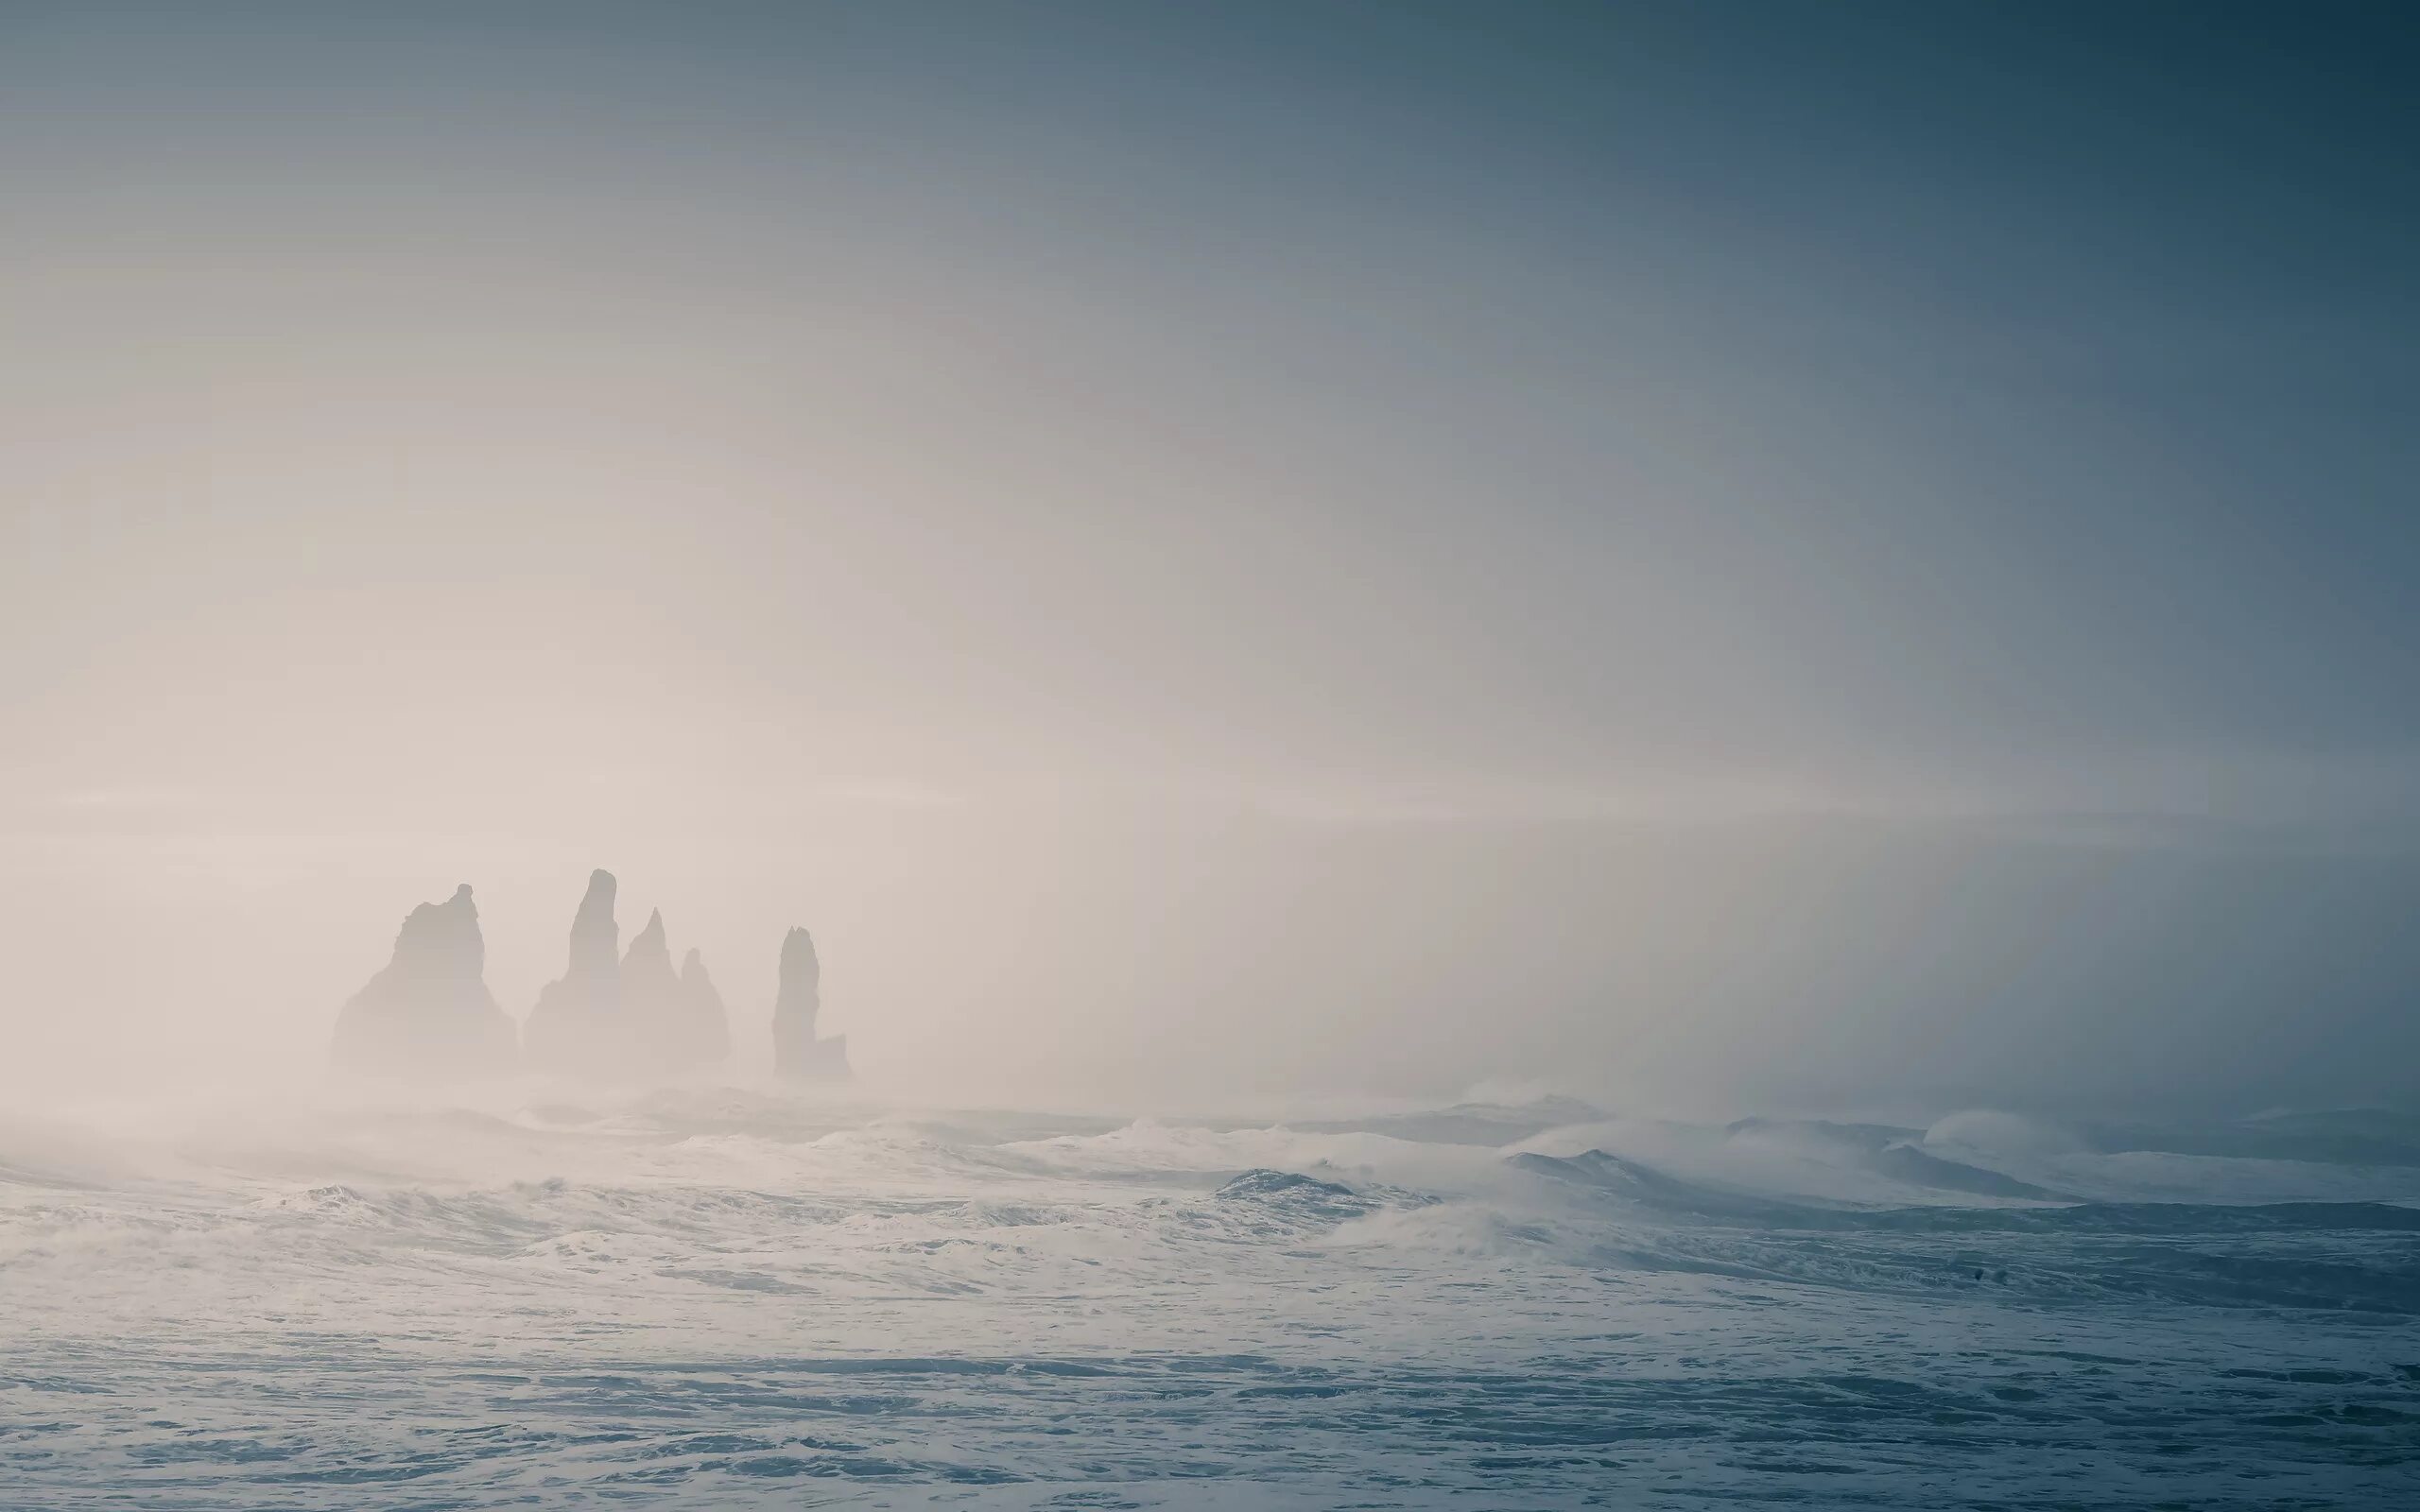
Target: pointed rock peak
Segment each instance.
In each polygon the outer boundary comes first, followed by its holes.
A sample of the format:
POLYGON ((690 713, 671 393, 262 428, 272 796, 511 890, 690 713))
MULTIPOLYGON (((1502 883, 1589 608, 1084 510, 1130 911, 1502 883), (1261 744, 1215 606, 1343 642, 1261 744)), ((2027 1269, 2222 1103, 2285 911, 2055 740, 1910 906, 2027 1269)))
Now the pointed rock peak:
POLYGON ((647 924, 632 939, 624 959, 625 968, 634 962, 660 960, 669 969, 669 954, 666 929, 660 910, 652 911, 647 924))
POLYGON ((794 972, 803 972, 811 980, 818 969, 818 960, 809 932, 802 927, 792 927, 786 936, 781 952, 780 970, 782 976, 786 979, 794 972))
POLYGON ((786 935, 781 953, 779 984, 772 1022, 776 1073, 786 1078, 818 1082, 834 1082, 849 1080, 843 1040, 820 1038, 815 1034, 820 1006, 820 969, 812 939, 804 928, 793 928, 786 935))
POLYGON ((443 902, 424 902, 414 908, 406 924, 406 933, 438 931, 454 936, 465 933, 475 936, 478 934, 477 913, 467 887, 463 885, 443 902))
POLYGON ((442 1080, 509 1070, 515 1057, 514 1032, 482 982, 484 945, 468 886, 458 887, 445 902, 420 902, 404 920, 388 965, 345 1005, 337 1019, 333 1052, 338 1066, 365 1074, 442 1080))
POLYGON ((596 914, 610 919, 613 913, 617 887, 616 879, 609 871, 599 868, 593 871, 579 909, 579 916, 584 919, 596 914))
POLYGON ((614 909, 617 883, 611 873, 599 868, 593 872, 570 931, 570 968, 573 974, 610 975, 613 971, 618 934, 614 909))
POLYGON ((701 953, 693 947, 686 953, 679 975, 683 990, 694 1004, 710 1004, 717 1017, 717 1032, 724 1036, 723 1048, 727 1051, 727 1028, 720 1027, 721 1000, 703 963, 701 953))
POLYGON ((394 959, 400 968, 418 974, 478 976, 483 960, 483 941, 467 885, 460 886, 445 903, 424 902, 415 906, 406 919, 396 941, 394 959))
POLYGON ((812 940, 805 929, 793 927, 786 936, 781 952, 777 993, 774 1010, 778 1065, 786 1068, 800 1063, 813 1040, 815 1022, 820 1008, 820 969, 812 940))

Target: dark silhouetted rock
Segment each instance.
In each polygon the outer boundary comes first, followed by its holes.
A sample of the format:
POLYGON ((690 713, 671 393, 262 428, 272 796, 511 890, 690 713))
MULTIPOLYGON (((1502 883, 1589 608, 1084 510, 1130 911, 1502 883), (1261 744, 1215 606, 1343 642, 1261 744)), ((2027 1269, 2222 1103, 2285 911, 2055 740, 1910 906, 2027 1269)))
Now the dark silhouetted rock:
POLYGON ((679 973, 673 967, 660 910, 632 941, 621 963, 621 1003, 648 1071, 656 1075, 674 1074, 722 1060, 728 1053, 728 1027, 720 999, 706 976, 700 956, 693 950, 679 973))
POLYGON ((407 916, 397 937, 389 963, 343 1006, 337 1024, 332 1053, 338 1066, 360 1074, 424 1080, 452 1080, 510 1072, 518 1057, 513 1027, 483 982, 484 944, 470 886, 465 883, 443 903, 422 903, 407 916))
POLYGON ((820 1006, 820 964, 809 932, 797 926, 788 931, 782 945, 774 1019, 777 1030, 791 1029, 802 1041, 812 1041, 820 1006))
POLYGON ((815 1082, 836 1082, 850 1079, 844 1035, 819 1039, 815 1031, 820 1005, 820 964, 808 931, 793 927, 785 937, 781 953, 779 986, 773 1022, 776 1071, 785 1078, 815 1082))
POLYGON ((544 989, 526 1027, 529 1062, 543 1070, 596 1080, 628 1083, 658 1081, 723 1060, 729 1052, 729 1029, 723 1006, 695 950, 682 971, 675 971, 661 911, 655 911, 617 960, 616 884, 610 872, 595 871, 571 930, 566 974, 544 989))
POLYGON ((639 1038, 654 1046, 672 1038, 667 1030, 678 1022, 681 1006, 681 985, 669 953, 666 928, 660 910, 651 912, 647 925, 633 937, 619 965, 620 1002, 639 1038))
POLYGON ((567 978, 611 979, 615 973, 618 951, 618 926, 614 913, 618 883, 611 873, 600 868, 594 870, 570 931, 567 978))
POLYGON ((620 1079, 628 1075, 637 1058, 621 1001, 617 923, 613 913, 617 885, 611 872, 595 870, 570 930, 566 974, 544 988, 525 1024, 525 1057, 531 1066, 555 1073, 620 1079))

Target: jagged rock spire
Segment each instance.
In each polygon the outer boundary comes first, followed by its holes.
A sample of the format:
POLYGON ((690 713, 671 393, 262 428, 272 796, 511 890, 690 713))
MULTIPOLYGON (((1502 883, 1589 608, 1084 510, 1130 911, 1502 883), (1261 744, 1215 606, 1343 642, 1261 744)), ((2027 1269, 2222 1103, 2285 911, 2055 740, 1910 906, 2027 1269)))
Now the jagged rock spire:
POLYGON ((616 959, 615 878, 602 869, 594 872, 571 930, 566 975, 544 989, 527 1020, 527 1039, 532 1064, 552 1072, 616 1082, 646 1082, 719 1061, 728 1054, 729 1031, 723 1008, 693 950, 694 980, 674 969, 665 919, 657 909, 616 959))
POLYGON ((607 978, 614 975, 619 931, 614 916, 617 879, 602 868, 594 870, 570 931, 567 977, 607 978))
POLYGON ((650 968, 659 961, 667 973, 672 971, 665 923, 660 909, 651 911, 648 923, 632 940, 621 963, 621 969, 626 981, 635 963, 644 963, 650 968))
POLYGON ((846 1058, 845 1037, 818 1038, 816 1030, 820 1005, 820 963, 810 936, 804 928, 792 928, 784 938, 780 959, 780 974, 773 1025, 776 1070, 785 1078, 827 1082, 848 1080, 851 1074, 846 1058))
POLYGON ((339 1066, 361 1074, 445 1081, 510 1071, 517 1055, 513 1027, 483 983, 484 945, 470 885, 462 884, 444 903, 421 903, 405 919, 388 965, 344 1005, 337 1024, 332 1055, 339 1066))
POLYGON ((820 1005, 820 964, 809 931, 795 926, 786 933, 781 949, 775 1023, 791 1023, 806 1040, 812 1040, 820 1005))
POLYGON ((653 1074, 676 1073, 721 1060, 728 1053, 728 1026, 718 995, 705 978, 700 955, 692 949, 683 972, 674 971, 662 914, 657 910, 632 942, 621 964, 622 1001, 631 1032, 653 1074))
POLYGON ((627 1074, 638 1058, 631 1051, 621 1005, 618 927, 614 912, 617 886, 614 874, 600 868, 592 874, 571 927, 565 974, 544 988, 524 1026, 525 1056, 534 1068, 556 1073, 617 1079, 627 1074))
POLYGON ((700 951, 693 947, 685 954, 679 976, 683 1021, 688 1026, 696 1056, 703 1063, 717 1063, 728 1057, 730 1043, 728 1018, 723 1001, 707 972, 700 951))

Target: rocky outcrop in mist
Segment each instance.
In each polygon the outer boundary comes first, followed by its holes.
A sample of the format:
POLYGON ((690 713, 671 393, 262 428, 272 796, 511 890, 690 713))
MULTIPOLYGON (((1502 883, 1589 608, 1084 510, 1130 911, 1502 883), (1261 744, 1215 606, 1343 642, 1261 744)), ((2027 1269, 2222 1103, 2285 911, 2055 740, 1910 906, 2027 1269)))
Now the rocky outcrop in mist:
POLYGON ((656 910, 631 942, 618 965, 621 1001, 637 1049, 651 1055, 670 1048, 681 1009, 681 985, 670 953, 661 910, 656 910))
POLYGON ((525 1057, 533 1068, 566 1074, 614 1076, 633 1058, 625 1050, 628 1035, 621 1009, 617 924, 614 911, 617 884, 614 876, 601 868, 594 871, 570 930, 566 972, 544 988, 524 1026, 525 1057))
POLYGON ((785 937, 780 957, 780 978, 773 1021, 776 1072, 786 1079, 827 1083, 850 1080, 851 1074, 846 1056, 845 1036, 817 1038, 816 1022, 820 1007, 820 964, 808 931, 793 927, 785 937))
MULTIPOLYGON (((593 872, 569 930, 564 974, 544 987, 518 1034, 483 982, 484 944, 468 884, 443 903, 424 903, 406 918, 389 963, 343 1006, 335 1032, 333 1057, 344 1069, 372 1074, 441 1081, 524 1069, 607 1084, 646 1085, 722 1064, 732 1050, 728 1013, 699 949, 687 950, 677 970, 665 920, 657 910, 623 951, 615 913, 617 879, 600 868, 593 872)), ((848 1079, 844 1040, 815 1036, 820 970, 806 932, 793 930, 783 947, 781 997, 776 1011, 777 1065, 785 1076, 816 1082, 848 1079)))
POLYGON ((465 883, 443 903, 420 903, 405 919, 389 963, 343 1005, 337 1025, 331 1053, 337 1066, 358 1074, 421 1080, 452 1080, 510 1073, 518 1057, 513 1026, 483 982, 484 944, 470 886, 465 883))
POLYGON ((650 1081, 719 1062, 727 1057, 730 1038, 723 1005, 694 948, 676 972, 662 915, 656 911, 617 959, 618 927, 614 912, 617 882, 602 869, 594 872, 571 929, 566 974, 543 989, 525 1028, 529 1064, 558 1074, 609 1081, 650 1081))
POLYGON ((680 973, 683 1023, 700 1063, 717 1063, 728 1057, 730 1046, 728 1017, 720 995, 707 973, 700 951, 694 947, 686 953, 680 973))
POLYGON ((637 1049, 658 1072, 675 1073, 721 1061, 729 1051, 728 1026, 720 998, 707 976, 700 952, 692 948, 679 971, 674 969, 660 910, 632 941, 621 963, 621 1001, 637 1049))

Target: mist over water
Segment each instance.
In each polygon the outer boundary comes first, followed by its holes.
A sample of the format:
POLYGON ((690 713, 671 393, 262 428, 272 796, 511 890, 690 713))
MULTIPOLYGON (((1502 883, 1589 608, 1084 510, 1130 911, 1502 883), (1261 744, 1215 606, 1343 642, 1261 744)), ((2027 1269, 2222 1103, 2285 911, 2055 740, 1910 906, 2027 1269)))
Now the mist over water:
POLYGON ((0 1512, 650 1506, 2406 1508, 2420 1492, 2420 19, 2384 6, 1765 4, 959 0, 609 7, 0 2, 0 1512))
MULTIPOLYGON (((431 890, 281 1054, 256 1056, 239 1032, 182 1067, 27 1079, 0 1114, 0 1480, 9 1507, 76 1509, 130 1494, 148 1507, 889 1505, 937 1499, 1021 1507, 1868 1504, 2395 1505, 2420 1486, 2420 1115, 2388 1107, 2187 1111, 2209 1091, 2117 1100, 2106 1066, 2033 1101, 1964 1106, 1868 1058, 1878 1038, 1926 1022, 1826 1018, 1779 1100, 1709 1112, 1704 1086, 1623 1101, 1542 1076, 1498 1074, 1435 1099, 1403 1072, 1456 1042, 1474 1067, 1536 1065, 1481 991, 1449 1022, 1438 984, 1473 982, 1467 931, 1389 961, 1398 987, 1307 1036, 1245 993, 1209 992, 1183 1018, 1198 1080, 1050 1081, 1006 1056, 984 1081, 919 1085, 841 932, 765 927, 725 966, 729 923, 652 901, 653 888, 599 869, 558 890, 534 1005, 508 1014, 487 975, 514 914, 471 885, 431 890), (1331 1044, 1378 1074, 1322 1090, 1301 1074, 1331 1044)), ((1686 1068, 1717 1032, 1705 1019, 1632 1048, 1633 1073, 1686 1068)), ((1688 898, 1682 868, 1642 907, 1735 924, 1740 899, 1688 898)), ((1006 1026, 1078 1068, 1106 1057, 1043 1015, 1006 1026)), ((2241 1064, 2174 1040, 2161 1049, 2182 1071, 2241 1064)), ((1256 980, 1246 951, 1204 984, 1256 980)), ((1700 830, 1651 852, 1706 854, 1700 830)))
POLYGON ((1916 1128, 1755 1121, 1723 1127, 1619 1118, 1561 1101, 1275 1125, 903 1108, 733 1088, 586 1097, 497 1087, 485 1097, 150 1112, 0 1125, 0 1271, 9 1286, 0 1464, 14 1506, 85 1506, 104 1489, 175 1507, 891 1504, 942 1495, 995 1505, 1588 1505, 1860 1504, 2393 1505, 2420 1484, 2420 1124, 2382 1117, 2070 1129, 1983 1111, 1916 1128))

